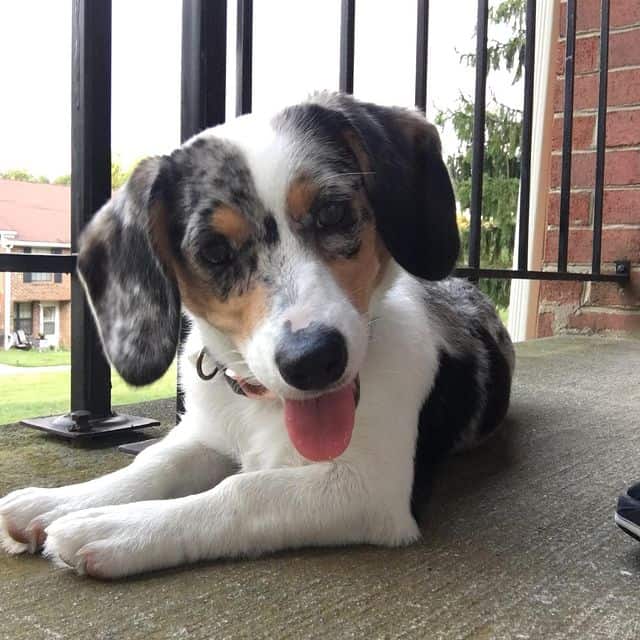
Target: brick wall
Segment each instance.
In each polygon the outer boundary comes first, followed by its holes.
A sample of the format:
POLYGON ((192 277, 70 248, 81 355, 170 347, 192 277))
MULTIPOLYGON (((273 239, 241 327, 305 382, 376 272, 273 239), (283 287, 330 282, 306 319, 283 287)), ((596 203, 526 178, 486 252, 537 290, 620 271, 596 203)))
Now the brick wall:
MULTIPOLYGON (((59 347, 70 347, 70 308, 71 286, 69 274, 63 274, 59 283, 53 280, 46 282, 24 282, 24 273, 11 273, 11 330, 13 330, 14 303, 19 302, 32 302, 32 336, 38 336, 40 329, 40 302, 59 302, 59 332, 60 336, 59 347)), ((62 254, 68 254, 69 250, 63 248, 62 254)), ((13 251, 22 252, 22 248, 18 248, 13 251)))
POLYGON ((71 306, 70 302, 60 302, 59 307, 60 337, 59 346, 63 348, 71 348, 71 306))
MULTIPOLYGON (((540 286, 537 336, 542 337, 565 332, 625 332, 640 333, 640 0, 611 0, 610 23, 607 128, 602 247, 603 271, 612 271, 614 259, 627 259, 632 261, 631 284, 623 289, 614 284, 592 283, 544 282, 540 286)), ((595 174, 595 150, 598 95, 600 0, 578 0, 573 131, 573 146, 569 243, 568 257, 571 269, 590 270, 595 174)), ((547 204, 543 265, 553 266, 557 259, 563 118, 566 6, 563 0, 560 12, 560 33, 556 54, 550 190, 547 204)))
POLYGON ((57 301, 70 299, 70 274, 62 274, 62 280, 59 284, 52 281, 48 282, 39 282, 25 283, 23 273, 12 273, 12 302, 43 301, 57 301))

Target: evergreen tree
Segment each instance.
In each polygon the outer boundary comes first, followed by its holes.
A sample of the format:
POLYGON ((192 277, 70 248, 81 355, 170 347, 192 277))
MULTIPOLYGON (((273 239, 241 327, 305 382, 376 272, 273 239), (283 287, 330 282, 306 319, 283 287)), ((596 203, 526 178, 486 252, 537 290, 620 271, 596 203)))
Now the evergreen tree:
MULTIPOLYGON (((522 111, 499 103, 494 99, 487 106, 486 114, 481 247, 481 267, 511 268, 520 177, 522 111)), ((462 212, 468 211, 470 207, 474 106, 472 98, 461 95, 454 108, 441 111, 436 115, 436 123, 442 127, 452 126, 459 143, 457 152, 448 158, 447 162, 456 186, 456 191, 462 212)), ((521 79, 524 65, 525 26, 525 0, 503 0, 489 11, 490 24, 507 26, 513 34, 505 41, 492 41, 488 47, 488 71, 505 69, 511 73, 514 85, 521 79)), ((510 281, 501 279, 480 281, 480 286, 494 301, 498 307, 507 308, 509 301, 510 281)), ((462 244, 461 264, 465 264, 468 255, 469 219, 463 215, 459 220, 462 244)), ((460 60, 471 66, 475 66, 475 54, 463 54, 460 60)))

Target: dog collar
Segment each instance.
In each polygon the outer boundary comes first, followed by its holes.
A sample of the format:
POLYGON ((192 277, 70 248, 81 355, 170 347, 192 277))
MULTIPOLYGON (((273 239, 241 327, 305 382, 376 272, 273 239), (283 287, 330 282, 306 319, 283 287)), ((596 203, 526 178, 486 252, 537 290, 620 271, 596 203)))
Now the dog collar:
POLYGON ((236 394, 250 398, 273 398, 273 394, 264 387, 252 384, 248 382, 231 369, 215 360, 215 368, 209 373, 205 372, 203 367, 205 356, 209 355, 205 347, 198 354, 196 362, 196 370, 198 375, 202 380, 207 381, 212 380, 218 373, 222 373, 225 380, 229 386, 236 394))
POLYGON ((237 380, 234 376, 229 375, 229 369, 216 361, 214 369, 209 373, 205 373, 203 366, 205 357, 208 355, 206 348, 203 348, 199 353, 196 362, 196 371, 199 377, 204 381, 212 380, 217 374, 221 372, 225 380, 234 392, 239 395, 246 396, 246 394, 237 380))

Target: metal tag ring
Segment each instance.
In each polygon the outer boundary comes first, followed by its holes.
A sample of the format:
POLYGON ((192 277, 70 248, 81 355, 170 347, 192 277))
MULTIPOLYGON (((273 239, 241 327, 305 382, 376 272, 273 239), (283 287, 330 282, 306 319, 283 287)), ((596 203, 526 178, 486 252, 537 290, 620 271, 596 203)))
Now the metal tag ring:
POLYGON ((204 358, 206 354, 206 349, 202 349, 198 356, 196 364, 196 368, 198 375, 202 380, 206 381, 210 380, 214 378, 218 372, 219 368, 216 366, 210 374, 205 374, 202 367, 204 358))

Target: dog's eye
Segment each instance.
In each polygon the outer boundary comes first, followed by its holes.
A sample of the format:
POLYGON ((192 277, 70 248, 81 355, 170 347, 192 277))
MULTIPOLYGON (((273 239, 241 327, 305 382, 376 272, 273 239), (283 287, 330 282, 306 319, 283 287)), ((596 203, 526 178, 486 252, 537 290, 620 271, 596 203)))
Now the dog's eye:
POLYGON ((336 203, 334 204, 330 204, 318 210, 316 218, 318 226, 322 228, 335 227, 348 221, 349 213, 347 204, 341 203, 336 203))
POLYGON ((212 265, 221 266, 230 263, 234 257, 234 253, 232 248, 224 237, 218 236, 208 242, 202 249, 202 255, 204 259, 212 265))

